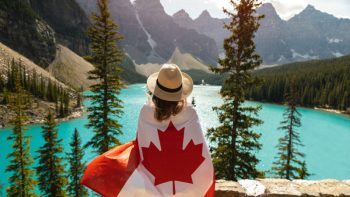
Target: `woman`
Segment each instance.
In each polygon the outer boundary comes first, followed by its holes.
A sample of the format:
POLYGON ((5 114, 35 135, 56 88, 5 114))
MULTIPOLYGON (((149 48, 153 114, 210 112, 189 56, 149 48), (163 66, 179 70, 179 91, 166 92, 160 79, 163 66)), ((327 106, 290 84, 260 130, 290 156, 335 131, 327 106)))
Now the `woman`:
POLYGON ((159 72, 152 74, 147 81, 147 86, 152 95, 152 99, 145 104, 141 110, 139 118, 137 133, 137 140, 121 146, 117 147, 98 157, 89 164, 82 180, 82 183, 104 196, 199 196, 214 196, 214 173, 209 152, 200 126, 197 114, 194 108, 188 103, 186 98, 191 94, 193 87, 193 82, 190 76, 181 72, 177 65, 171 64, 164 64, 159 72))

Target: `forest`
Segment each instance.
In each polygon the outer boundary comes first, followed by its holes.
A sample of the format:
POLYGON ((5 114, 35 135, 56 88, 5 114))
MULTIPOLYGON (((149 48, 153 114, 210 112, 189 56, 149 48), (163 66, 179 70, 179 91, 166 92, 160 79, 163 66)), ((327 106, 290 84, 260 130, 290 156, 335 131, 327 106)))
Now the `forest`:
POLYGON ((350 56, 343 56, 345 57, 323 60, 317 60, 293 63, 276 67, 263 69, 255 71, 254 75, 262 80, 262 85, 251 88, 248 93, 248 97, 250 100, 266 102, 281 103, 286 103, 284 98, 286 91, 290 89, 290 81, 295 80, 298 97, 299 97, 298 104, 307 107, 318 107, 335 109, 345 111, 349 111, 350 105, 350 56))
POLYGON ((42 100, 55 103, 56 107, 56 111, 59 115, 59 117, 64 117, 69 114, 70 92, 66 89, 57 84, 50 79, 38 74, 35 70, 29 70, 19 61, 12 60, 8 65, 7 71, 2 74, 0 72, 0 104, 6 105, 10 103, 13 98, 16 87, 16 75, 19 74, 19 81, 21 86, 26 92, 26 102, 30 107, 32 104, 32 97, 42 100))

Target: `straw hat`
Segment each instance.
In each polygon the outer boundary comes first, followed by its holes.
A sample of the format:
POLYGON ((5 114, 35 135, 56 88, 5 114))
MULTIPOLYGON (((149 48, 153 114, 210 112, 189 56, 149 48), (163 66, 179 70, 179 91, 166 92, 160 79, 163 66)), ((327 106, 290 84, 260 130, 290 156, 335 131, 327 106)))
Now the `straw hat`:
POLYGON ((159 72, 150 75, 147 81, 147 85, 148 89, 152 92, 152 94, 163 100, 170 101, 179 101, 189 96, 193 89, 193 81, 191 77, 187 74, 182 72, 177 65, 173 64, 164 64, 161 68, 159 72))

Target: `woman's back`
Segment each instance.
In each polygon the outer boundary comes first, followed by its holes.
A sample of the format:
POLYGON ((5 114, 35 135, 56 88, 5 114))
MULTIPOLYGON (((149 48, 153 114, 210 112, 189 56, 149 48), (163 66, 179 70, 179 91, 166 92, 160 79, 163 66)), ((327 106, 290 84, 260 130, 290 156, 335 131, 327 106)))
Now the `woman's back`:
POLYGON ((181 72, 179 68, 175 65, 164 65, 159 72, 151 75, 147 81, 147 86, 152 95, 152 99, 145 104, 140 111, 138 125, 136 140, 127 144, 117 147, 98 157, 88 165, 86 172, 83 178, 82 183, 104 196, 124 196, 128 197, 133 196, 185 196, 187 197, 214 196, 214 171, 207 145, 204 138, 196 111, 192 106, 186 102, 186 98, 191 94, 193 87, 193 82, 190 76, 181 72))
POLYGON ((178 196, 205 196, 207 192, 213 183, 213 169, 209 152, 201 129, 196 111, 191 105, 185 105, 180 113, 175 116, 172 116, 168 119, 160 122, 154 117, 155 109, 154 103, 150 102, 144 105, 140 113, 137 134, 137 138, 140 155, 141 163, 139 170, 150 182, 149 185, 157 188, 152 195, 167 196, 175 195, 178 196))

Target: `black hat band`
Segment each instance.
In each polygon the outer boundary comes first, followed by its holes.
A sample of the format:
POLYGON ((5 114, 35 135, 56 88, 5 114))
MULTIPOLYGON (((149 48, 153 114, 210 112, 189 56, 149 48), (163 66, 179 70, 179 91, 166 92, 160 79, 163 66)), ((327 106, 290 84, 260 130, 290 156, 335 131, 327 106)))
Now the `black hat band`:
POLYGON ((182 83, 178 88, 172 89, 165 87, 159 83, 158 78, 156 82, 157 84, 157 85, 161 90, 171 93, 175 93, 181 90, 182 88, 182 83))

